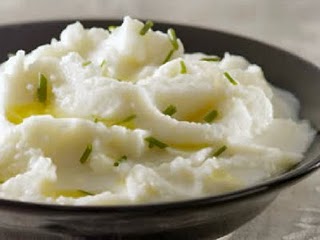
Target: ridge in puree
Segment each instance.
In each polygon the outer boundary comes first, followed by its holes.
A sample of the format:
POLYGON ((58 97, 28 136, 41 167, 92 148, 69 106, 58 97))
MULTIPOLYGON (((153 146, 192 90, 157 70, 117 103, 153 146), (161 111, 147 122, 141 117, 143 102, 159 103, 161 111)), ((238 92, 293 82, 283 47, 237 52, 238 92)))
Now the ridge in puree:
POLYGON ((0 100, 0 197, 25 201, 78 205, 110 205, 179 200, 219 194, 249 186, 284 172, 302 159, 304 152, 312 141, 314 132, 307 121, 298 119, 299 103, 292 94, 274 87, 267 83, 260 67, 250 63, 242 57, 226 53, 223 58, 202 53, 185 54, 182 42, 172 28, 166 33, 152 30, 152 22, 143 23, 126 16, 121 26, 106 29, 98 28, 85 29, 79 22, 69 25, 62 32, 59 40, 53 39, 50 44, 44 45, 27 54, 22 49, 0 66, 0 100))

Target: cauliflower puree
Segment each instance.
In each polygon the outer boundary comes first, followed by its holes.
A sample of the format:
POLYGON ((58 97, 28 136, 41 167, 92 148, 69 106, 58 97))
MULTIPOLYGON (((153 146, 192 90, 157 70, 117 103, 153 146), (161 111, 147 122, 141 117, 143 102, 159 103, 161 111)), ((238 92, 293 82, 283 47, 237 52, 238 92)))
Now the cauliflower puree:
POLYGON ((185 54, 183 45, 172 28, 166 33, 152 30, 152 22, 144 23, 126 16, 122 25, 108 30, 97 28, 85 29, 79 22, 69 25, 62 32, 59 40, 53 39, 50 44, 41 46, 28 54, 21 50, 1 65, 0 74, 0 197, 25 201, 78 205, 100 205, 131 204, 188 199, 202 196, 219 194, 249 186, 284 172, 301 160, 304 152, 314 137, 314 132, 306 121, 298 119, 298 102, 292 94, 274 87, 267 83, 260 67, 250 63, 242 57, 226 53, 223 58, 201 53, 185 54))

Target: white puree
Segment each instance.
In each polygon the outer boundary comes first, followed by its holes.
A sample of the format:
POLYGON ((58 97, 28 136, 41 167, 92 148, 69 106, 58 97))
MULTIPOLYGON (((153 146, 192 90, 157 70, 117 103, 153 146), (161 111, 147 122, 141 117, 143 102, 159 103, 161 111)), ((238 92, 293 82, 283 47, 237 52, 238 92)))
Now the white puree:
POLYGON ((302 159, 304 152, 313 139, 314 133, 307 122, 297 118, 299 105, 294 95, 267 84, 260 66, 251 64, 242 57, 226 53, 221 61, 216 62, 200 60, 207 55, 201 53, 185 54, 182 42, 178 39, 178 50, 174 51, 169 61, 163 65, 164 60, 173 47, 166 33, 150 30, 144 35, 139 35, 144 23, 125 17, 122 25, 111 32, 100 28, 84 29, 80 23, 71 24, 61 33, 60 41, 53 39, 51 44, 41 46, 27 55, 22 49, 1 66, 0 125, 0 197, 17 200, 77 205, 94 204, 131 204, 188 199, 208 195, 214 195, 252 185, 284 172, 302 159), (39 72, 47 78, 47 99, 44 103, 39 101, 37 93, 39 86, 39 72), (151 136, 168 146, 160 149, 157 144, 151 148, 145 138, 151 136), (214 110, 218 115, 210 122, 204 121, 206 115, 214 110), (171 104, 177 111, 171 116, 162 113, 171 104), (81 164, 81 156, 91 143, 92 150, 81 164), (237 83, 233 85, 223 73, 228 72, 237 83), (186 65, 186 73, 181 72, 181 60, 186 65), (224 145, 225 151, 216 153, 224 145), (127 159, 119 162, 122 157, 127 159))

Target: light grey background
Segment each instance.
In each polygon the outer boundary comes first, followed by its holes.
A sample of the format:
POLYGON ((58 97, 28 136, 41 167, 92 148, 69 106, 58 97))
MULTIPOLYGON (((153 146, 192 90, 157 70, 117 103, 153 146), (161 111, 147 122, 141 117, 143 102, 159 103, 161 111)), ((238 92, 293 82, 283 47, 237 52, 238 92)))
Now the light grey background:
MULTIPOLYGON (((320 66, 320 0, 199 0, 193 1, 181 0, 43 0, 0 0, 0 24, 56 19, 107 18, 117 18, 129 15, 133 17, 199 26, 231 32, 254 38, 283 48, 299 55, 319 66, 320 66)), ((271 206, 258 217, 232 234, 229 240, 275 240, 279 239, 286 240, 320 240, 320 171, 307 179, 283 192, 271 206)), ((14 237, 0 232, 0 239, 10 239, 6 236, 14 237)))

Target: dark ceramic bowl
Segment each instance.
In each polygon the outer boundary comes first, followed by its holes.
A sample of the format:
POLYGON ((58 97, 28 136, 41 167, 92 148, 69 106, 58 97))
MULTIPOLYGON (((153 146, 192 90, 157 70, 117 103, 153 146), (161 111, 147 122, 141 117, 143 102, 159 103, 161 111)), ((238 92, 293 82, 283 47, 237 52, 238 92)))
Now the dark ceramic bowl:
MULTIPOLYGON (((320 167, 320 135, 318 134, 302 162, 283 175, 249 188, 218 196, 177 202, 129 206, 81 206, 63 206, 28 203, 6 200, 0 200, 0 228, 21 233, 24 237, 31 236, 36 237, 48 235, 55 236, 68 236, 94 239, 98 238, 105 239, 184 239, 212 239, 223 236, 233 231, 257 215, 269 204, 273 201, 280 191, 305 177, 320 167)), ((221 56, 226 51, 244 56, 250 61, 259 65, 263 68, 267 79, 275 85, 288 90, 295 94, 301 101, 301 116, 310 120, 313 126, 318 130, 320 129, 320 70, 315 66, 287 52, 265 44, 242 37, 226 33, 198 28, 171 24, 156 24, 156 28, 165 31, 170 26, 174 27, 179 37, 183 40, 187 52, 200 52, 213 53, 221 56)), ((0 27, 0 60, 5 61, 8 53, 20 49, 31 50, 41 44, 48 43, 52 37, 58 37, 59 33, 70 21, 57 21, 7 26, 0 27)), ((87 27, 97 26, 102 27, 119 24, 119 21, 87 20, 81 22, 87 27)))

